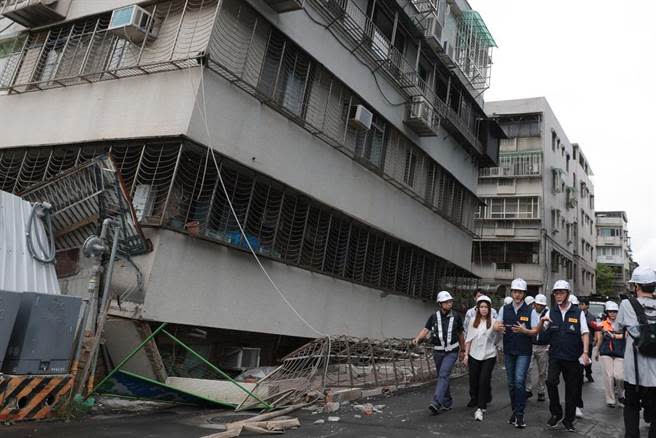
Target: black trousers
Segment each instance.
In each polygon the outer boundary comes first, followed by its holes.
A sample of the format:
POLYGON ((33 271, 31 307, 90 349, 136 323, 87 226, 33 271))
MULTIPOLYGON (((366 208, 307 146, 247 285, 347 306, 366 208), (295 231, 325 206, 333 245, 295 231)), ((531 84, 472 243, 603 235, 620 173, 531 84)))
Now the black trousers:
POLYGON ((583 375, 580 364, 578 360, 570 361, 550 358, 546 384, 550 402, 549 408, 552 415, 562 417, 567 422, 573 422, 575 419, 576 408, 579 401, 583 375), (560 374, 562 374, 565 385, 565 409, 563 417, 563 411, 560 401, 558 387, 560 374))
POLYGON ((625 438, 640 438, 639 428, 641 407, 644 408, 644 417, 646 421, 651 421, 648 438, 656 438, 656 387, 644 387, 634 385, 624 382, 625 392, 624 423, 625 425, 625 438))
POLYGON ((471 400, 477 402, 477 407, 480 409, 486 409, 488 403, 492 400, 491 389, 491 379, 496 360, 496 357, 481 361, 477 360, 470 356, 469 357, 469 373, 470 395, 471 400))

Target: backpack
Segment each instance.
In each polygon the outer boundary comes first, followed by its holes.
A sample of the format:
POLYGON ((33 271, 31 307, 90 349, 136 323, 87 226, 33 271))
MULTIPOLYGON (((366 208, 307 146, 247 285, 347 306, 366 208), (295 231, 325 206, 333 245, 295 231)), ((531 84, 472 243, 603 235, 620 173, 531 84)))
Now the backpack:
POLYGON ((646 357, 656 358, 656 321, 650 321, 645 312, 644 308, 634 296, 629 295, 628 299, 632 306, 636 314, 639 325, 639 336, 634 339, 634 349, 636 350, 642 355, 646 357))

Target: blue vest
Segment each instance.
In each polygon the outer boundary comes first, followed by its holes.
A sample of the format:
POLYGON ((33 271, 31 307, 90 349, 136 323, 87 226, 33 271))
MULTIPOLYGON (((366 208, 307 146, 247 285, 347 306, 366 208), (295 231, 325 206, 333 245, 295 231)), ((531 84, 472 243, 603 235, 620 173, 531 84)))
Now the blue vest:
POLYGON ((581 336, 581 312, 578 306, 572 304, 566 313, 563 321, 561 310, 556 305, 550 312, 550 317, 552 321, 547 331, 550 346, 549 353, 551 359, 557 359, 571 361, 577 361, 583 352, 583 344, 581 336))
MULTIPOLYGON (((549 345, 549 340, 547 335, 543 332, 541 332, 536 335, 533 339, 533 344, 536 345, 549 345)), ((546 306, 540 314, 540 318, 542 318, 549 310, 548 306, 547 308, 546 306)))
POLYGON ((626 342, 625 339, 609 339, 602 336, 602 341, 599 348, 599 354, 603 356, 608 356, 622 358, 624 357, 625 347, 626 342))
POLYGON ((517 323, 524 324, 527 329, 531 329, 531 316, 533 309, 524 303, 515 314, 514 303, 503 306, 503 322, 506 328, 503 340, 504 353, 516 355, 526 355, 530 356, 532 353, 532 337, 519 333, 513 333, 511 327, 517 323))

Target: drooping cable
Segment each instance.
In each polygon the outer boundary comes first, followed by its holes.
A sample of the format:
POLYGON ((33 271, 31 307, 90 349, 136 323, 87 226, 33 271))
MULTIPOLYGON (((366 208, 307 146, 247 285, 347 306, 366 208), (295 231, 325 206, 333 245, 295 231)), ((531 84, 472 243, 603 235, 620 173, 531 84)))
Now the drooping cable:
POLYGON ((273 288, 283 301, 296 316, 303 323, 313 332, 319 336, 326 337, 330 339, 328 335, 315 328, 310 322, 306 320, 292 304, 264 267, 247 236, 242 224, 235 210, 228 191, 222 176, 221 168, 216 158, 213 146, 212 136, 209 128, 204 76, 206 67, 201 65, 200 84, 202 102, 199 103, 197 98, 195 100, 199 106, 199 112, 204 126, 209 148, 211 151, 212 160, 217 172, 218 180, 232 215, 249 250, 261 270, 273 288))
POLYGON ((54 263, 56 254, 54 232, 52 222, 52 206, 47 203, 35 203, 28 219, 26 238, 26 242, 29 253, 36 260, 45 264, 54 263), (39 218, 44 218, 47 226, 47 231, 45 231, 47 243, 43 242, 39 235, 38 228, 35 228, 36 224, 35 219, 38 215, 39 218), (34 243, 35 239, 38 247, 41 252, 40 255, 36 250, 34 243), (35 230, 33 235, 33 230, 35 230))

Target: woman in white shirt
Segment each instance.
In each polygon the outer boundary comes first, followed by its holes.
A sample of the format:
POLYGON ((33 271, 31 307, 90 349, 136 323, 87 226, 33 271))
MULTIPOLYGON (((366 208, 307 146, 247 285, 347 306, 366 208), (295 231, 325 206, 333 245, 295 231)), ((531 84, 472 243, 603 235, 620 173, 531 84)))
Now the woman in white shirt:
POLYGON ((491 376, 495 365, 497 352, 496 345, 498 339, 491 316, 491 299, 486 296, 480 296, 476 304, 476 316, 470 321, 465 342, 465 351, 464 364, 468 366, 469 372, 470 394, 471 400, 467 407, 477 407, 474 416, 475 420, 482 421, 488 404, 491 400, 491 376))

